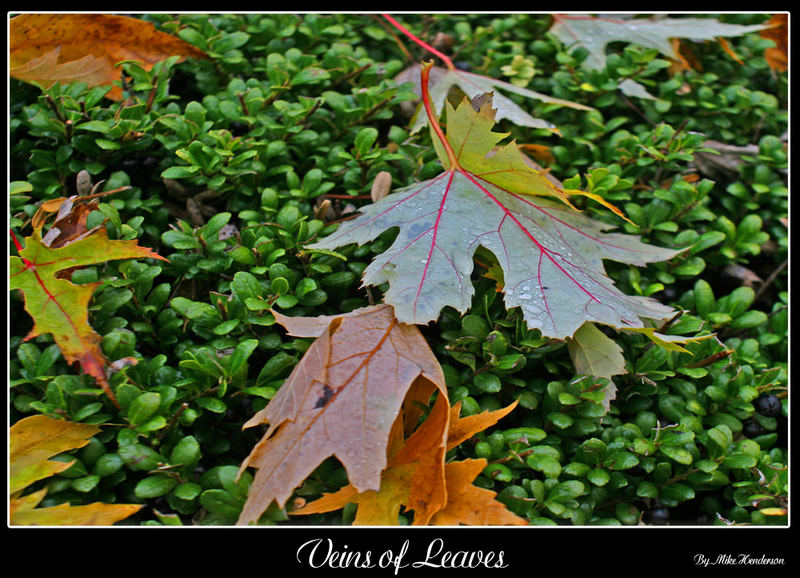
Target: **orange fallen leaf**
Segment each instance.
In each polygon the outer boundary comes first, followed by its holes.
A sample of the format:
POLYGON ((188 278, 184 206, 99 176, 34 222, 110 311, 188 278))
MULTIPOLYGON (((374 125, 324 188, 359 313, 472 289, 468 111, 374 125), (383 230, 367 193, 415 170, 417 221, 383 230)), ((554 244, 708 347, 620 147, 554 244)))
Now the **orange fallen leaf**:
POLYGON ((304 506, 292 512, 293 515, 300 515, 329 512, 341 509, 349 503, 353 503, 358 505, 353 523, 356 526, 396 526, 401 509, 407 500, 412 476, 415 469, 415 464, 408 464, 387 469, 383 474, 379 491, 371 490, 364 492, 358 492, 353 486, 349 485, 334 493, 326 494, 321 498, 304 506))
POLYGON ((776 46, 765 49, 764 55, 770 67, 776 71, 783 72, 788 70, 788 14, 773 14, 768 23, 770 27, 760 32, 761 37, 772 39, 776 46))
POLYGON ((484 411, 480 413, 464 417, 459 417, 461 406, 460 402, 456 403, 450 410, 450 425, 448 433, 447 449, 450 450, 459 445, 477 433, 486 429, 495 424, 513 410, 519 402, 515 401, 507 407, 493 411, 484 411))
POLYGON ((446 463, 445 474, 447 482, 448 501, 445 507, 434 515, 431 521, 431 525, 445 526, 466 525, 476 526, 499 525, 528 525, 525 520, 509 511, 505 505, 495 499, 496 492, 472 485, 473 481, 487 465, 486 459, 470 459, 459 462, 446 463))
MULTIPOLYGON (((555 163, 555 157, 551 151, 551 147, 545 145, 541 145, 529 143, 518 144, 518 148, 535 160, 548 165, 555 163)), ((537 170, 543 170, 540 165, 537 170)), ((534 168, 538 168, 535 165, 534 168)))
POLYGON ((51 248, 57 248, 86 237, 96 232, 97 227, 89 230, 86 225, 89 214, 99 206, 98 198, 131 188, 126 186, 121 188, 83 196, 73 195, 67 198, 63 197, 48 200, 43 202, 39 207, 31 220, 31 225, 34 229, 41 228, 52 213, 56 214, 55 220, 42 239, 43 243, 51 248))
MULTIPOLYGON (((446 395, 438 395, 431 411, 421 426, 408 436, 406 440, 398 439, 389 449, 395 452, 389 455, 388 467, 382 478, 379 494, 384 492, 384 481, 389 480, 388 486, 397 493, 399 488, 404 488, 400 495, 407 510, 414 511, 414 525, 426 525, 434 514, 445 506, 448 500, 446 480, 444 471, 451 413, 446 395)), ((415 422, 415 414, 420 405, 410 403, 408 409, 404 410, 402 419, 409 425, 403 425, 406 432, 415 422)), ((389 517, 388 524, 397 525, 397 517, 396 512, 393 518, 389 517)), ((430 397, 431 392, 429 388, 426 395, 430 397)))
MULTIPOLYGON (((467 460, 445 464, 443 472, 447 499, 436 508, 423 509, 414 498, 436 466, 427 457, 430 451, 420 440, 436 438, 430 434, 440 429, 435 420, 429 425, 430 416, 391 459, 382 476, 380 491, 359 492, 351 485, 326 495, 292 512, 293 516, 334 511, 350 503, 359 504, 353 525, 396 525, 401 507, 414 511, 414 525, 527 525, 526 521, 507 510, 503 504, 495 500, 496 492, 471 485, 487 464, 485 459, 467 460)), ((447 430, 447 450, 452 449, 470 437, 496 423, 516 406, 516 402, 500 410, 459 418, 460 402, 448 410, 450 426, 447 430)))
MULTIPOLYGON (((688 45, 677 38, 671 38, 670 42, 673 52, 679 57, 670 59, 671 64, 668 70, 671 76, 684 71, 693 70, 701 72, 703 68, 702 64, 688 45)), ((727 40, 723 37, 718 37, 717 40, 723 50, 730 57, 739 64, 744 64, 741 59, 734 51, 727 40)))
POLYGON ((103 224, 97 226, 89 230, 86 225, 89 214, 99 207, 99 198, 130 189, 129 185, 115 189, 87 194, 72 195, 68 197, 60 197, 46 200, 40 203, 29 223, 34 230, 41 230, 52 215, 56 215, 54 221, 42 239, 43 244, 50 248, 58 248, 88 236, 96 232, 103 224))
POLYGON ((692 70, 702 71, 703 67, 701 63, 689 46, 678 38, 670 38, 669 41, 673 52, 678 58, 669 58, 670 64, 668 70, 671 77, 681 72, 692 70))
POLYGON ((390 458, 386 468, 381 474, 380 487, 374 490, 360 491, 351 484, 292 512, 298 514, 327 512, 340 509, 350 502, 359 504, 353 525, 397 526, 398 516, 402 507, 414 511, 414 525, 425 525, 435 513, 443 508, 447 501, 444 458, 446 447, 449 414, 446 396, 438 396, 430 413, 420 427, 406 440, 403 434, 408 425, 416 422, 419 403, 413 399, 424 391, 430 393, 430 389, 419 383, 412 388, 418 389, 407 396, 403 411, 394 422, 387 447, 387 454, 390 458))
MULTIPOLYGON (((171 56, 207 58, 203 51, 170 34, 157 30, 152 23, 128 16, 105 14, 22 14, 10 19, 10 34, 9 73, 12 77, 47 88, 58 82, 83 81, 90 86, 109 85, 120 78, 120 71, 116 66, 120 61, 131 60, 139 61, 148 71, 156 63, 171 56)), ((122 93, 120 86, 113 86, 106 97, 121 101, 122 93)))
MULTIPOLYGON (((104 84, 109 84, 118 78, 118 73, 111 76, 106 60, 89 55, 76 60, 59 62, 60 52, 60 47, 56 47, 39 56, 34 57, 20 65, 9 69, 10 76, 22 81, 38 85, 45 90, 56 83, 84 82, 89 86, 96 86, 104 84)), ((116 92, 121 92, 119 88, 114 88, 116 92)))
MULTIPOLYGON (((690 70, 703 71, 702 64, 685 42, 684 44, 677 37, 670 40, 674 53, 679 57, 676 59, 671 59, 671 64, 668 70, 673 77, 677 73, 690 70)), ((724 52, 740 65, 744 63, 740 57, 736 54, 726 39, 718 36, 717 40, 724 52)))
POLYGON ((237 524, 255 522, 274 500, 282 507, 295 488, 325 459, 333 455, 344 465, 351 484, 359 491, 378 490, 387 461, 387 447, 391 447, 398 414, 409 391, 419 400, 435 391, 446 403, 447 395, 443 373, 435 357, 416 326, 398 323, 391 305, 380 305, 363 308, 344 315, 314 318, 291 318, 274 312, 276 319, 291 335, 316 338, 292 373, 267 406, 246 423, 244 427, 269 424, 265 435, 242 464, 240 471, 250 466, 258 469, 237 524))
POLYGON ((740 57, 736 54, 725 38, 719 37, 718 41, 720 45, 726 53, 729 56, 740 65, 744 64, 740 57))
POLYGON ((33 216, 30 223, 33 229, 42 227, 51 214, 56 213, 60 210, 67 198, 65 197, 59 197, 57 198, 49 199, 42 202, 33 216))
MULTIPOLYGON (((434 514, 429 523, 435 525, 527 525, 526 521, 508 510, 502 503, 495 500, 496 492, 486 489, 477 487, 471 484, 487 465, 486 459, 469 459, 459 462, 453 462, 445 464, 445 477, 448 498, 444 508, 434 514)), ((461 418, 459 417, 461 402, 455 404, 450 410, 450 426, 448 432, 447 451, 453 449, 477 433, 491 427, 513 410, 519 402, 515 402, 504 408, 494 411, 487 411, 461 418)))

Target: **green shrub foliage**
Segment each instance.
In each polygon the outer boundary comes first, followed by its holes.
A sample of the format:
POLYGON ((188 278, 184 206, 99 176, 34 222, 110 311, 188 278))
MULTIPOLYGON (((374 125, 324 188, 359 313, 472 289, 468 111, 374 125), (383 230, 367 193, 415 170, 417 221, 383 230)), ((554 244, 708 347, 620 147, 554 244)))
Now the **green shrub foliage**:
MULTIPOLYGON (((91 379, 65 363, 50 335, 24 341, 31 325, 18 293, 10 295, 10 420, 40 413, 104 426, 88 445, 72 453, 75 465, 47 481, 46 505, 101 501, 149 505, 124 524, 234 524, 253 477, 235 475, 260 435, 241 425, 270 400, 311 342, 284 335, 269 308, 291 315, 333 315, 380 301, 383 288, 360 288, 361 271, 393 241, 391 229, 369 245, 326 252, 303 249, 367 201, 375 175, 387 170, 395 187, 432 177, 440 171, 426 131, 410 134, 410 111, 417 102, 411 86, 393 80, 410 62, 378 17, 353 14, 152 15, 142 17, 208 52, 209 61, 163 61, 150 72, 125 63, 127 103, 105 101, 105 89, 73 83, 45 91, 11 80, 10 175, 20 192, 10 195, 11 228, 29 235, 29 221, 42 201, 76 193, 79 172, 106 190, 131 187, 103 198, 88 225, 104 223, 111 239, 137 239, 170 261, 115 261, 75 272, 73 283, 99 282, 89 314, 109 361, 136 358, 109 377, 121 407, 116 409, 91 379)), ((553 157, 546 167, 567 186, 595 192, 626 211, 630 224, 588 203, 585 211, 659 247, 691 247, 677 258, 643 268, 607 263, 607 271, 624 293, 653 297, 683 312, 663 330, 672 335, 716 334, 671 352, 638 334, 613 334, 625 357, 627 373, 615 377, 616 396, 607 412, 602 402, 608 381, 575 374, 565 343, 546 340, 526 327, 518 310, 505 310, 494 280, 476 266, 474 306, 465 317, 450 309, 423 331, 444 369, 452 403, 461 402, 464 415, 520 403, 506 419, 451 451, 453 458, 487 458, 489 465, 475 484, 494 490, 511 511, 541 525, 728 524, 786 525, 787 479, 787 76, 770 70, 763 53, 772 43, 756 34, 727 39, 743 63, 738 63, 716 42, 689 43, 703 69, 672 72, 664 56, 632 44, 611 47, 605 71, 581 68, 582 51, 570 51, 549 33, 548 15, 437 15, 406 15, 406 24, 430 39, 438 34, 458 66, 594 108, 588 112, 519 98, 519 105, 558 127, 560 134, 502 124, 520 143, 547 145, 553 157), (622 79, 635 78, 654 98, 636 99, 616 90, 622 79)), ((329 459, 295 493, 308 501, 348 483, 340 463, 329 459)), ((348 524, 351 510, 295 520, 274 506, 262 516, 261 524, 348 524)), ((751 25, 767 20, 765 15, 725 14, 722 21, 751 25)), ((406 48, 417 61, 431 57, 409 43, 406 48)))

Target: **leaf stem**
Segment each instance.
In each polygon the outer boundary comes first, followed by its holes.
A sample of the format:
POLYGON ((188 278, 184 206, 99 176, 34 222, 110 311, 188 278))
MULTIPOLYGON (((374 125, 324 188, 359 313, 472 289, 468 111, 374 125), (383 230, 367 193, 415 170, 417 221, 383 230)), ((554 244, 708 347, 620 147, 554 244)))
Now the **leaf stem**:
POLYGON ((450 70, 454 70, 455 66, 450 58, 433 47, 416 36, 407 29, 390 15, 384 13, 382 15, 386 20, 416 43, 441 59, 450 70))
MULTIPOLYGON (((10 235, 19 255, 19 259, 20 258, 27 269, 31 269, 35 272, 35 267, 33 263, 29 260, 21 255, 21 253, 24 249, 21 245, 18 239, 11 228, 10 230, 10 235)), ((37 277, 38 280, 38 274, 37 277)))
POLYGON ((757 302, 761 297, 764 293, 767 288, 772 284, 780 273, 788 264, 788 259, 786 259, 776 268, 762 284, 758 291, 756 293, 753 302, 757 302))
POLYGON ((430 70, 433 65, 433 61, 429 61, 421 66, 421 86, 422 98, 430 126, 442 144, 447 154, 450 166, 447 169, 452 170, 460 167, 455 153, 445 135, 438 121, 430 100, 429 90, 428 90, 430 70))
POLYGON ((16 248, 18 252, 22 252, 23 248, 20 243, 13 231, 14 230, 10 229, 10 235, 16 248))

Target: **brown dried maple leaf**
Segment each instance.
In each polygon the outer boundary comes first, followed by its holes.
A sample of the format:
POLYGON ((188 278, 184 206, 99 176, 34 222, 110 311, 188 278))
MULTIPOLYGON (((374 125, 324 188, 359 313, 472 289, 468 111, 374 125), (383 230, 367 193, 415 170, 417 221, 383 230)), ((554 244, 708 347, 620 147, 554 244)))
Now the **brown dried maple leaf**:
MULTIPOLYGON (((39 85, 45 89, 57 82, 84 81, 90 86, 111 84, 121 76, 116 66, 120 61, 131 60, 140 62, 148 70, 156 63, 174 55, 182 57, 207 58, 204 52, 173 35, 157 30, 152 23, 128 16, 108 14, 21 14, 9 20, 10 35, 9 72, 12 77, 39 85)), ((122 100, 122 89, 115 85, 106 96, 114 100, 122 100)))
MULTIPOLYGON (((258 469, 238 522, 241 526, 256 521, 274 499, 282 507, 295 488, 325 459, 334 456, 344 465, 351 484, 360 491, 380 489, 381 473, 386 466, 390 435, 408 392, 420 400, 437 390, 446 404, 447 394, 443 373, 435 357, 416 326, 403 324, 396 320, 391 305, 378 305, 331 317, 293 318, 274 313, 278 322, 294 336, 317 338, 267 407, 246 423, 244 427, 270 424, 264 436, 241 465, 241 471, 250 466, 258 469)), ((443 464, 444 447, 440 456, 443 464)))

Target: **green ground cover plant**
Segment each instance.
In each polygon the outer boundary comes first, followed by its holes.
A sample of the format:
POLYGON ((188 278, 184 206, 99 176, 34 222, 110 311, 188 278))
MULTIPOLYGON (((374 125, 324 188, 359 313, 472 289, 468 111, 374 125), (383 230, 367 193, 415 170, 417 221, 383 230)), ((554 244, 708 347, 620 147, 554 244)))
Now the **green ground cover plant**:
MULTIPOLYGON (((86 229, 101 227, 110 241, 129 242, 162 257, 108 256, 58 274, 76 285, 95 284, 87 315, 109 366, 106 387, 65 353, 50 332, 25 339, 35 327, 20 287, 10 293, 10 423, 39 414, 101 428, 86 445, 58 457, 73 464, 26 490, 48 489, 41 505, 142 504, 126 525, 233 525, 242 512, 254 474, 239 469, 264 431, 241 427, 271 401, 314 340, 287 334, 273 312, 292 317, 334 316, 384 302, 390 283, 362 286, 363 273, 398 238, 396 226, 360 243, 326 247, 325 240, 375 198, 376 183, 392 181, 383 193, 435 178, 443 170, 429 130, 418 130, 419 78, 403 72, 435 56, 376 14, 271 14, 147 14, 139 17, 205 52, 205 59, 166 58, 150 69, 133 62, 122 63, 124 101, 104 99, 109 88, 73 82, 42 88, 10 79, 10 220, 12 264, 22 263, 48 202, 75 194, 89 198, 81 215, 86 229)), ((766 55, 776 42, 758 32, 769 14, 732 14, 703 16, 746 31, 719 40, 681 41, 679 60, 661 49, 616 37, 605 49, 603 67, 592 64, 591 45, 569 44, 553 25, 569 23, 547 14, 406 14, 396 18, 460 71, 502 81, 494 90, 537 122, 519 123, 499 114, 496 123, 564 187, 596 196, 572 199, 585 215, 676 255, 643 265, 604 261, 605 272, 623 294, 654 299, 676 312, 656 328, 660 337, 593 326, 579 337, 555 339, 532 327, 520 308, 505 305, 502 275, 488 254, 478 253, 467 276, 475 289, 466 312, 447 306, 420 331, 442 368, 450 401, 467 417, 517 404, 502 420, 447 451, 448 460, 486 459, 474 485, 493 491, 508 511, 534 525, 787 525, 788 500, 788 78, 766 55)), ((291 511, 348 485, 347 473, 335 458, 328 458, 296 489, 284 508, 274 503, 259 517, 259 525, 349 525, 355 520, 355 503, 333 512, 293 516, 291 511)), ((413 523, 413 515, 401 511, 397 524, 413 523)))

